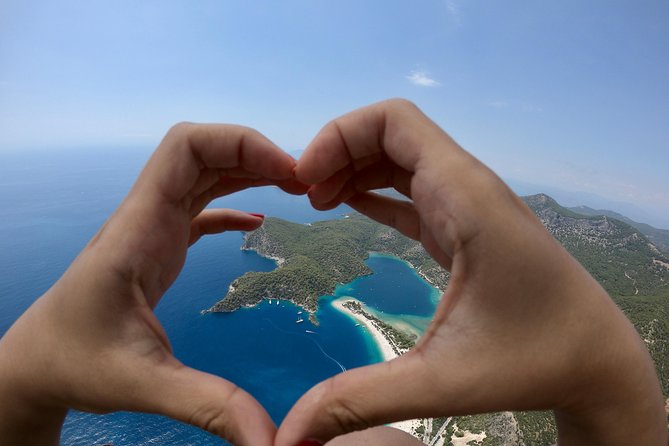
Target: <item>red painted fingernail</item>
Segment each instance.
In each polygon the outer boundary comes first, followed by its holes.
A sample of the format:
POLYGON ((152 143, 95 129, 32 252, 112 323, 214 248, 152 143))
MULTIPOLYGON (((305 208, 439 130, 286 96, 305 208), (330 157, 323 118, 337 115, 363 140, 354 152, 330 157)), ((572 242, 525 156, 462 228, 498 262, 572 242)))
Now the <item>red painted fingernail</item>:
POLYGON ((308 440, 304 440, 299 443, 298 446, 323 446, 323 443, 317 440, 310 439, 308 440))
POLYGON ((247 213, 250 215, 264 219, 265 217, 265 215, 264 214, 256 213, 247 213))

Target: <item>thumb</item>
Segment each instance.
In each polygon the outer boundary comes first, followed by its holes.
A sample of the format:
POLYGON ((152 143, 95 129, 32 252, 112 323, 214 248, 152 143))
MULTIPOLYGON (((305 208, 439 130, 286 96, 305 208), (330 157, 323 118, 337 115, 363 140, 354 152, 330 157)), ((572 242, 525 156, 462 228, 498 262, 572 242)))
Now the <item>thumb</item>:
POLYGON ((335 437, 346 433, 396 421, 425 416, 431 403, 422 398, 425 393, 425 384, 430 382, 430 370, 421 366, 417 356, 413 351, 391 361, 351 370, 333 377, 318 384, 301 397, 285 418, 279 429, 274 446, 295 446, 306 440, 317 440, 324 443, 335 437))
POLYGON ((162 414, 199 427, 229 441, 235 445, 271 446, 276 432, 276 427, 266 411, 250 394, 234 384, 222 378, 181 365, 170 364, 160 368, 155 374, 149 395, 144 395, 143 401, 150 406, 148 411, 162 414))

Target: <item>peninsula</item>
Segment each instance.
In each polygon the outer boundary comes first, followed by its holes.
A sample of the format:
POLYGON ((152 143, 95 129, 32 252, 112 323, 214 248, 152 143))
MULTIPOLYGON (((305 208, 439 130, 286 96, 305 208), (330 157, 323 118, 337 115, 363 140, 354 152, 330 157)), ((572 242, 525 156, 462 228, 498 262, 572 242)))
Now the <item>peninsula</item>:
MULTIPOLYGON (((357 277, 372 273, 364 262, 371 252, 387 253, 406 261, 435 288, 446 290, 449 274, 431 259, 419 243, 403 236, 396 231, 354 213, 339 219, 306 224, 298 224, 275 218, 268 218, 260 229, 245 235, 242 249, 254 251, 277 262, 277 268, 269 272, 249 272, 233 281, 226 296, 207 311, 230 312, 242 307, 256 305, 265 298, 290 300, 310 313, 310 319, 314 322, 320 296, 332 294, 337 284, 349 282, 357 277)), ((639 331, 655 362, 669 408, 669 273, 669 256, 664 251, 635 227, 610 215, 583 215, 563 207, 545 194, 523 197, 527 204, 547 229, 602 285, 639 331)), ((551 412, 502 412, 490 414, 415 420, 395 424, 428 444, 437 445, 449 444, 491 446, 499 444, 529 444, 546 445, 556 443, 557 431, 551 412)), ((385 360, 389 360, 409 349, 415 340, 371 314, 361 302, 347 297, 333 301, 334 307, 354 318, 377 342, 385 360)))
POLYGON ((318 300, 320 296, 332 294, 337 284, 347 283, 360 276, 372 273, 364 262, 372 251, 393 255, 407 261, 425 279, 438 289, 445 289, 449 274, 435 262, 418 242, 407 238, 395 230, 372 221, 358 214, 352 214, 340 219, 317 222, 310 224, 299 224, 276 218, 267 218, 261 228, 246 235, 241 249, 255 251, 262 256, 274 259, 277 263, 277 269, 267 272, 248 272, 232 282, 226 296, 207 311, 214 312, 230 312, 240 308, 256 305, 265 299, 277 299, 288 300, 308 311, 311 322, 316 322, 314 315, 318 308, 318 300))

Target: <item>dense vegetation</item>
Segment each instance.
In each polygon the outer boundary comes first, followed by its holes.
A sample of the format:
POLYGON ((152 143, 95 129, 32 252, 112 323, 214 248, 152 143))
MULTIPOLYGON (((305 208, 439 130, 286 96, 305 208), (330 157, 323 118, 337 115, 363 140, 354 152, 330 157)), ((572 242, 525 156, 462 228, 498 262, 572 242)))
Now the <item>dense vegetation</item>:
POLYGON ((615 212, 607 210, 598 210, 585 206, 571 207, 569 209, 579 214, 587 216, 607 216, 626 223, 635 228, 644 235, 660 250, 669 256, 669 230, 656 228, 648 224, 637 222, 625 216, 615 212))
MULTIPOLYGON (((579 215, 574 208, 566 210, 545 194, 525 197, 526 203, 537 215, 544 225, 569 252, 598 280, 636 327, 653 357, 665 396, 669 397, 669 272, 667 255, 659 250, 640 231, 623 221, 602 214, 579 215)), ((454 417, 453 421, 459 431, 486 432, 486 439, 477 444, 483 446, 514 445, 533 445, 544 446, 556 444, 557 429, 551 412, 507 412, 460 417, 454 417)), ((447 439, 458 433, 450 424, 445 434, 447 439)), ((423 435, 433 435, 437 432, 433 422, 431 432, 423 431, 423 435)))
POLYGON ((374 316, 369 312, 364 310, 361 303, 355 300, 348 300, 343 303, 344 306, 355 313, 361 314, 384 333, 389 340, 393 348, 398 355, 403 353, 414 347, 417 339, 415 335, 407 333, 398 329, 374 316))
MULTIPOLYGON (((316 310, 318 297, 332 292, 337 283, 346 283, 358 276, 371 273, 364 263, 370 251, 393 254, 409 262, 436 287, 445 289, 449 277, 427 254, 419 244, 390 229, 356 214, 348 218, 302 225, 268 217, 262 228, 246 236, 244 249, 254 249, 264 256, 285 259, 276 270, 266 273, 250 272, 236 280, 227 296, 213 307, 211 311, 231 311, 244 305, 252 305, 267 297, 292 300, 312 313, 316 310)), ((669 397, 669 258, 638 229, 609 215, 581 215, 573 209, 565 209, 545 194, 525 197, 526 202, 545 226, 556 238, 602 285, 631 320, 643 338, 655 362, 665 395, 669 397)), ((558 434, 551 412, 505 412, 459 417, 425 420, 415 433, 425 440, 431 440, 448 421, 442 434, 449 445, 451 436, 462 436, 466 432, 486 432, 486 438, 478 444, 485 446, 506 445, 553 445, 558 434)), ((360 308, 356 309, 375 322, 402 350, 412 345, 415 340, 360 308)), ((660 229, 655 234, 665 235, 660 229)))
POLYGON ((355 213, 348 218, 318 222, 308 225, 298 224, 275 218, 268 218, 260 229, 246 235, 242 249, 254 250, 264 256, 280 259, 278 268, 269 272, 248 272, 233 282, 227 296, 212 307, 209 311, 233 311, 243 306, 255 305, 265 298, 273 298, 290 300, 306 309, 312 315, 317 310, 319 296, 331 294, 337 284, 349 282, 355 278, 372 272, 364 263, 370 251, 393 254, 411 263, 423 276, 438 286, 445 287, 448 275, 427 254, 419 243, 402 236, 396 231, 378 224, 355 213))

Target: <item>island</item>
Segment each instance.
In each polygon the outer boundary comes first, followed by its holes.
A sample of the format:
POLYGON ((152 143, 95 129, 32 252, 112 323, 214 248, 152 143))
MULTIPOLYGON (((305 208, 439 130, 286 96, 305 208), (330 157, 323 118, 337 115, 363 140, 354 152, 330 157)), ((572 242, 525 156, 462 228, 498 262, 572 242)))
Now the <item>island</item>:
POLYGON ((255 306, 265 299, 289 300, 309 313, 309 319, 317 325, 315 314, 318 308, 318 301, 321 296, 333 294, 336 285, 347 283, 359 276, 373 273, 365 263, 371 251, 393 255, 409 263, 422 277, 436 288, 445 289, 449 274, 429 256, 420 243, 404 236, 394 229, 378 224, 356 212, 339 219, 316 222, 312 224, 299 224, 276 218, 267 218, 261 228, 245 235, 242 250, 252 250, 265 257, 275 259, 278 268, 268 272, 248 272, 235 280, 230 286, 227 295, 207 311, 214 312, 231 312, 243 307, 255 306))

